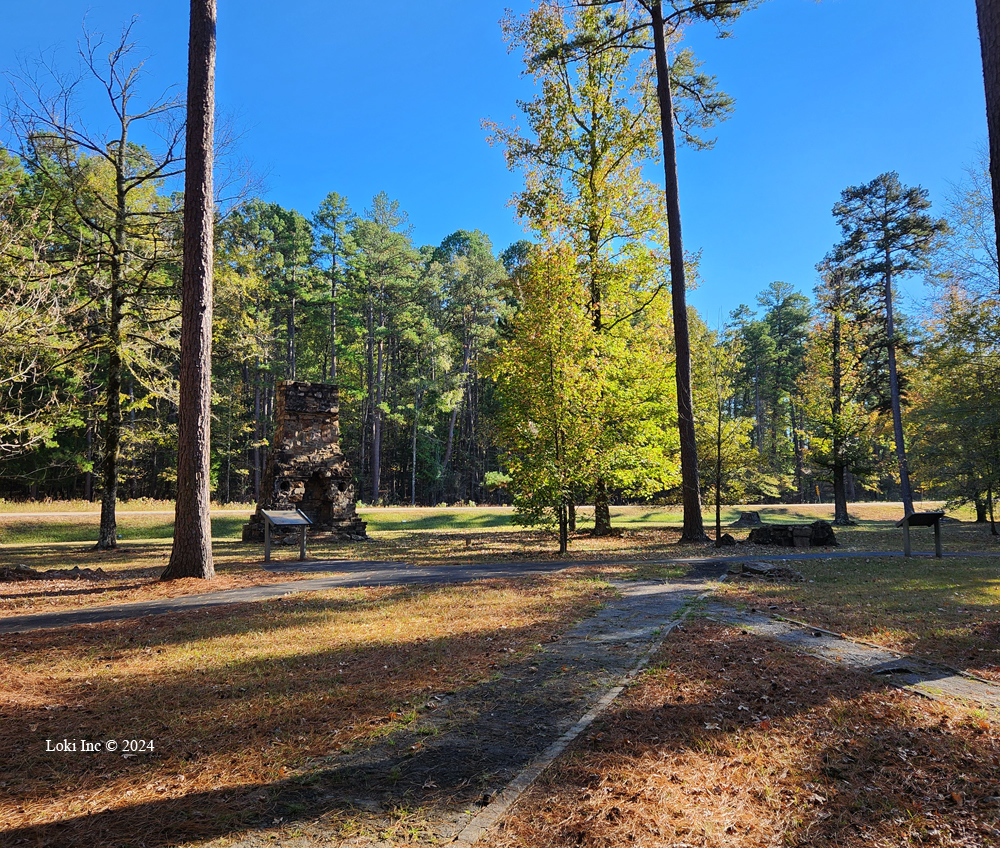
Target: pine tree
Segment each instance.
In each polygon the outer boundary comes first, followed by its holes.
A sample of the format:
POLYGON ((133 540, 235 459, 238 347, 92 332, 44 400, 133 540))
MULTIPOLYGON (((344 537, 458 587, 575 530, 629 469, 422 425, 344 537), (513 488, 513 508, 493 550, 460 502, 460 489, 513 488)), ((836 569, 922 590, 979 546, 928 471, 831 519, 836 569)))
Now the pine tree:
POLYGON ((945 221, 934 219, 925 212, 931 206, 925 189, 902 186, 897 173, 889 172, 864 185, 846 188, 832 211, 845 237, 835 250, 836 260, 852 269, 862 289, 869 294, 880 293, 886 338, 887 366, 895 445, 903 504, 906 516, 914 511, 905 444, 901 409, 902 403, 896 355, 899 342, 894 311, 894 281, 898 276, 927 268, 938 238, 947 228, 945 221))
MULTIPOLYGON (((994 229, 993 233, 996 255, 1000 256, 1000 185, 1000 2, 996 0, 976 0, 977 16, 984 76, 989 143, 994 229)), ((1000 280, 993 281, 1000 292, 1000 280)))
POLYGON ((188 577, 212 579, 215 574, 212 553, 210 511, 211 355, 212 332, 214 249, 213 145, 216 24, 216 0, 191 0, 185 165, 184 242, 178 436, 177 497, 173 544, 170 560, 161 580, 188 577))

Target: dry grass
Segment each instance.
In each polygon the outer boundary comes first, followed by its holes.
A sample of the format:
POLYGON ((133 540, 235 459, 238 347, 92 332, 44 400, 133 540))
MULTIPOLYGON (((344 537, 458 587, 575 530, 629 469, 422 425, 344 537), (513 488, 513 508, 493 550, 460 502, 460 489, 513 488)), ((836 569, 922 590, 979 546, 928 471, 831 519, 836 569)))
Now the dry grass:
MULTIPOLYGON (((22 564, 37 569, 102 568, 107 577, 93 581, 42 581, 27 583, 0 583, 0 614, 25 614, 55 609, 147 600, 300 578, 294 573, 276 576, 261 571, 262 546, 234 541, 249 512, 213 512, 217 580, 207 585, 195 579, 160 585, 158 578, 169 558, 171 515, 157 509, 165 504, 152 504, 157 510, 123 516, 122 524, 126 537, 115 552, 96 552, 90 543, 68 540, 96 537, 98 515, 92 512, 54 518, 48 512, 33 516, 0 515, 0 565, 22 564)), ((369 509, 362 511, 370 523, 371 540, 359 544, 319 540, 309 543, 311 559, 361 559, 411 562, 424 565, 554 560, 601 560, 603 573, 634 573, 638 576, 673 576, 678 569, 652 565, 653 561, 678 557, 787 552, 755 548, 717 549, 710 544, 678 546, 679 530, 670 524, 681 516, 667 507, 615 507, 614 522, 622 528, 620 537, 594 538, 583 530, 572 536, 570 554, 560 559, 553 531, 508 527, 512 512, 511 508, 369 509)), ((843 550, 898 550, 901 546, 901 532, 890 527, 901 507, 896 504, 863 504, 851 508, 863 522, 856 528, 837 529, 843 550)), ((981 525, 963 524, 944 527, 946 550, 999 550, 1000 546, 981 525)), ((823 505, 728 507, 727 521, 744 508, 759 509, 768 521, 804 521, 829 516, 831 507, 823 505)), ((931 533, 914 531, 916 548, 932 544, 931 533)), ((275 560, 295 559, 297 551, 279 548, 275 560)), ((748 530, 730 530, 738 540, 745 540, 748 530)), ((80 506, 79 501, 42 507, 80 506)), ((581 510, 581 525, 586 522, 586 510, 581 510)))
POLYGON ((740 579, 727 580, 719 588, 715 597, 740 608, 753 608, 816 625, 896 650, 936 659, 988 679, 1000 681, 1000 620, 996 614, 1000 604, 1000 575, 997 571, 997 560, 991 557, 911 558, 870 556, 862 558, 789 561, 785 564, 803 574, 807 581, 790 583, 740 579))
POLYGON ((541 779, 500 826, 480 843, 493 848, 620 845, 747 848, 781 845, 850 847, 916 845, 977 846, 999 844, 1000 738, 996 722, 981 715, 960 713, 881 686, 877 680, 794 654, 777 644, 708 623, 693 623, 681 637, 671 637, 658 659, 659 666, 646 674, 541 779))
MULTIPOLYGON (((209 582, 192 579, 161 583, 158 578, 169 561, 169 541, 122 542, 116 551, 97 552, 87 543, 41 543, 29 545, 0 545, 0 564, 21 564, 40 571, 54 569, 102 569, 104 577, 94 580, 41 580, 0 583, 0 617, 66 609, 165 598, 277 582, 285 582, 317 576, 293 572, 274 574, 263 571, 263 545, 215 540, 213 546, 217 578, 209 582)), ((551 534, 544 531, 482 531, 475 533, 407 532, 383 532, 374 534, 369 542, 349 543, 318 540, 309 543, 309 561, 345 559, 407 562, 424 565, 441 565, 511 561, 547 561, 604 560, 610 564, 598 571, 623 574, 631 567, 613 564, 628 560, 640 561, 677 555, 678 530, 628 531, 621 537, 595 539, 584 533, 576 535, 573 553, 561 559, 553 548, 551 534)), ((299 553, 296 548, 278 548, 273 555, 274 562, 295 561, 299 553)), ((665 575, 678 570, 667 568, 656 571, 665 575)))
POLYGON ((536 646, 591 611, 606 595, 608 587, 563 576, 517 582, 499 581, 456 587, 332 591, 202 613, 7 637, 0 672, 0 844, 133 846, 139 833, 146 848, 230 833, 263 814, 270 796, 289 781, 296 769, 318 758, 335 758, 340 750, 365 743, 413 720, 432 695, 472 686, 536 651, 536 646), (46 753, 46 740, 102 740, 153 739, 155 752, 125 759, 121 754, 46 753))

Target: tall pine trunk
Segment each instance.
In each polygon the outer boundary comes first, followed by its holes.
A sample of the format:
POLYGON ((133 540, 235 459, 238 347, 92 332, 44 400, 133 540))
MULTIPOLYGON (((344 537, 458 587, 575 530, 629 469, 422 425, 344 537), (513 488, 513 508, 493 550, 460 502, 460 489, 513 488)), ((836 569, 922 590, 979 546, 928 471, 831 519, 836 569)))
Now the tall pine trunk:
POLYGON ((414 403, 414 417, 411 438, 411 506, 416 506, 417 464, 418 430, 418 424, 421 401, 422 389, 416 392, 414 403))
POLYGON ((364 436, 361 447, 361 468, 370 470, 369 466, 371 458, 375 435, 374 424, 375 402, 375 385, 374 352, 375 338, 373 290, 369 281, 367 292, 366 316, 365 365, 365 379, 367 391, 365 401, 365 407, 362 415, 364 436))
POLYGON ((373 505, 378 503, 381 485, 381 453, 383 422, 382 405, 384 397, 383 379, 384 375, 384 343, 380 340, 377 345, 376 397, 373 412, 373 436, 371 461, 372 465, 371 497, 373 505))
POLYGON ((834 524, 847 525, 852 523, 848 514, 846 477, 847 467, 844 457, 842 414, 843 401, 842 396, 841 318, 840 313, 840 280, 837 280, 838 289, 835 294, 837 300, 834 311, 833 324, 832 401, 833 435, 832 439, 833 457, 833 482, 835 509, 834 524))
POLYGON ((799 503, 806 503, 806 498, 804 479, 804 453, 801 434, 803 429, 800 420, 800 407, 796 406, 794 394, 790 398, 790 424, 792 431, 792 438, 796 472, 796 486, 799 503))
POLYGON ((184 240, 178 434, 177 498, 173 544, 169 564, 160 579, 189 577, 214 578, 210 517, 210 424, 214 246, 213 157, 216 0, 191 0, 187 108, 184 214, 184 240))
POLYGON ((101 514, 97 550, 114 549, 117 545, 116 508, 118 491, 122 418, 120 400, 123 378, 122 340, 121 329, 123 317, 126 251, 126 226, 127 204, 125 180, 129 122, 124 110, 126 105, 123 101, 121 119, 121 131, 115 158, 116 204, 110 255, 110 282, 108 328, 108 362, 106 412, 102 473, 103 483, 101 514))
POLYGON ((336 384, 337 378, 337 307, 336 303, 337 283, 337 274, 336 253, 333 254, 333 266, 331 276, 331 300, 330 323, 331 327, 330 376, 331 383, 336 384))
MULTIPOLYGON (((86 446, 85 455, 88 465, 88 469, 92 467, 91 463, 93 455, 93 424, 89 422, 86 431, 86 446)), ((92 502, 93 498, 93 483, 94 475, 92 471, 88 470, 85 475, 84 482, 84 499, 88 502, 92 502)))
POLYGON ((994 217, 994 232, 998 258, 1000 258, 1000 0, 976 0, 977 13, 983 69, 990 157, 990 168, 994 217))
POLYGON ((892 277, 890 259, 887 252, 884 296, 886 311, 886 323, 888 339, 887 351, 894 438, 900 476, 901 494, 905 516, 914 512, 901 416, 901 403, 896 362, 895 335, 892 290, 892 277))
MULTIPOLYGON (((113 316, 109 332, 108 371, 107 378, 103 456, 102 463, 102 494, 99 538, 96 546, 98 550, 114 549, 117 545, 116 512, 118 485, 122 420, 120 396, 122 383, 122 361, 120 345, 120 313, 117 307, 112 306, 112 316, 118 315, 117 321, 113 316)), ((117 287, 112 285, 112 300, 117 302, 117 287)))
POLYGON ((692 397, 690 344, 686 300, 686 284, 681 229, 673 107, 661 4, 658 0, 654 0, 651 6, 663 152, 670 258, 670 268, 676 361, 676 374, 683 501, 683 526, 681 542, 707 541, 702 515, 695 426, 692 397))
POLYGON ((454 487, 448 487, 446 475, 450 466, 454 448, 454 435, 458 417, 465 405, 468 379, 469 375, 471 354, 471 342, 469 335, 468 326, 463 326, 463 362, 460 374, 460 380, 459 384, 462 390, 457 403, 450 416, 445 452, 441 468, 441 476, 442 496, 446 497, 449 490, 454 491, 454 487))
POLYGON ((253 492, 255 501, 259 499, 262 473, 262 464, 260 444, 263 438, 262 428, 261 389, 261 372, 259 363, 255 363, 255 377, 253 406, 254 410, 254 420, 253 475, 253 492))
MULTIPOLYGON (((287 367, 288 379, 293 380, 297 379, 296 318, 296 297, 292 295, 290 303, 290 308, 287 319, 287 367)), ((294 273, 293 275, 293 286, 294 284, 294 273)))
POLYGON ((723 401, 720 393, 718 398, 717 409, 716 452, 715 475, 715 547, 722 547, 721 512, 722 458, 723 431, 722 433, 723 401))

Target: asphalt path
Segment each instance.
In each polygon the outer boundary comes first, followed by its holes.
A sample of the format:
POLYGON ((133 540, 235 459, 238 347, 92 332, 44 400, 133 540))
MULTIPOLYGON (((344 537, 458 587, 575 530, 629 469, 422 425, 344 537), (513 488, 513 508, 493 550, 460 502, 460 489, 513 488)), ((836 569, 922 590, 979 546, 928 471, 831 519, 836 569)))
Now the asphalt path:
MULTIPOLYGON (((458 563, 448 565, 418 566, 403 562, 334 560, 276 563, 264 566, 265 570, 275 573, 321 573, 327 576, 288 582, 160 599, 0 618, 0 634, 66 627, 171 613, 211 609, 234 604, 247 603, 306 592, 338 588, 462 583, 498 577, 504 578, 554 573, 570 567, 603 566, 640 563, 624 558, 620 560, 555 560, 530 562, 458 563)), ((656 565, 686 565, 701 569, 745 561, 766 562, 845 558, 903 556, 900 552, 861 552, 828 551, 819 553, 798 552, 779 555, 714 557, 691 557, 649 560, 642 563, 656 565)), ((962 556, 999 556, 988 552, 945 553, 945 557, 962 556)), ((933 556, 928 553, 919 553, 915 556, 933 556)))
POLYGON ((579 563, 559 561, 524 563, 461 564, 442 566, 419 567, 400 562, 356 561, 319 561, 302 563, 273 564, 264 568, 275 573, 300 572, 335 572, 324 577, 170 598, 0 618, 0 633, 56 628, 180 612, 211 609, 228 605, 253 602, 307 592, 346 587, 364 587, 466 582, 497 577, 513 577, 551 573, 579 563))

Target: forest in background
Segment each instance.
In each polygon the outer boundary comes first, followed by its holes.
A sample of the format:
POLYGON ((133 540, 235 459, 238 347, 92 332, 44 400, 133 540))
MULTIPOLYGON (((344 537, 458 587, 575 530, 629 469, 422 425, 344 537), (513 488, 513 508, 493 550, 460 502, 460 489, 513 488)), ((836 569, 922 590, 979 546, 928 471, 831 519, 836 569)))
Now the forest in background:
MULTIPOLYGON (((505 33, 538 83, 538 98, 521 106, 528 132, 492 125, 488 133, 526 180, 515 202, 529 237, 501 251, 478 229, 458 229, 438 246, 414 246, 404 210, 384 192, 357 210, 334 191, 308 216, 256 198, 240 198, 217 221, 212 456, 214 497, 222 503, 255 501, 273 421, 274 383, 285 378, 338 383, 343 441, 363 503, 413 504, 515 502, 529 520, 539 520, 568 491, 574 502, 678 501, 679 479, 672 311, 666 284, 669 242, 662 196, 645 172, 659 160, 653 69, 613 18, 592 9, 561 18, 543 4, 530 16, 505 22, 505 33), (552 48, 573 38, 613 44, 616 48, 582 56, 552 48)), ((833 210, 844 236, 819 263, 813 299, 777 281, 715 328, 689 311, 699 462, 705 502, 856 500, 901 498, 901 473, 911 472, 917 494, 975 503, 980 519, 991 518, 1000 467, 1000 307, 990 191, 985 159, 974 164, 939 219, 922 190, 901 185, 894 173, 846 190, 833 210), (900 314, 894 287, 909 274, 927 277, 931 293, 918 316, 900 314), (894 431, 891 359, 895 360, 902 436, 894 431)), ((113 486, 119 498, 172 498, 175 484, 181 199, 177 191, 182 103, 146 100, 126 41, 107 66, 97 50, 83 51, 83 76, 104 89, 113 130, 100 135, 69 120, 76 91, 50 79, 21 79, 8 119, 14 134, 0 159, 0 497, 100 499, 113 486)), ((691 55, 680 51, 673 65, 681 139, 697 147, 711 146, 704 133, 732 107, 691 55)))

